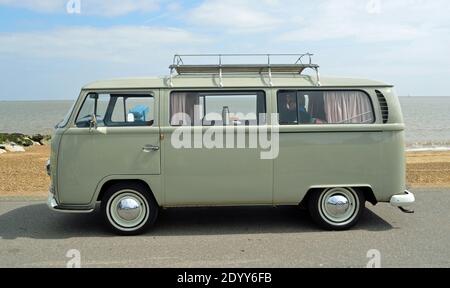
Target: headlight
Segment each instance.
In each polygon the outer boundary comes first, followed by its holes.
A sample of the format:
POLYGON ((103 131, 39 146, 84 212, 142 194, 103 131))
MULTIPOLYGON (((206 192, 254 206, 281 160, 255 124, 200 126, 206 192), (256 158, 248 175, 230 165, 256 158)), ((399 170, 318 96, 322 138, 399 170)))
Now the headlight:
POLYGON ((46 164, 46 171, 49 177, 50 175, 51 177, 51 169, 50 160, 48 160, 46 164))

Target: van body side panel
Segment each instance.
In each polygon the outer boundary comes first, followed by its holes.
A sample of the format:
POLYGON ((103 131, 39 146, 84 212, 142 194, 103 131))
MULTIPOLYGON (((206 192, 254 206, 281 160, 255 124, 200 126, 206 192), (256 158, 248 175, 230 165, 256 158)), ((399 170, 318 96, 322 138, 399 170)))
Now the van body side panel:
POLYGON ((95 160, 97 151, 93 150, 95 137, 87 129, 69 128, 64 134, 61 139, 57 168, 58 170, 58 199, 61 205, 85 205, 90 203, 97 184, 105 175, 98 175, 96 167, 100 164, 95 160))
POLYGON ((162 206, 163 205, 164 197, 162 182, 162 178, 161 175, 138 175, 140 174, 133 175, 129 175, 123 174, 125 175, 110 175, 101 180, 98 184, 96 190, 93 200, 90 204, 91 207, 95 206, 98 197, 104 184, 105 184, 109 181, 132 181, 137 180, 145 182, 151 189, 157 203, 162 206))
POLYGON ((352 125, 316 125, 280 126, 280 156, 275 160, 274 189, 274 205, 299 204, 310 188, 343 186, 348 187, 358 187, 365 186, 371 188, 378 202, 389 202, 392 195, 404 193, 406 184, 404 129, 403 119, 399 101, 391 87, 381 87, 376 89, 383 93, 388 104, 389 110, 389 124, 382 124, 382 119, 380 107, 374 88, 364 89, 371 98, 376 118, 376 124, 352 125))
MULTIPOLYGON (((272 205, 273 199, 273 160, 261 160, 261 148, 250 149, 246 148, 218 148, 209 149, 204 146, 200 148, 179 148, 174 147, 172 136, 177 129, 191 135, 193 144, 195 138, 194 134, 202 136, 208 129, 210 133, 215 130, 221 136, 224 126, 208 127, 173 127, 169 125, 170 112, 169 112, 170 90, 162 90, 166 101, 162 106, 161 115, 166 115, 165 119, 161 119, 162 123, 161 131, 163 135, 162 148, 164 161, 161 166, 165 167, 163 171, 165 195, 164 206, 221 206, 244 205, 272 205)), ((245 127, 235 128, 240 130, 244 129, 244 133, 248 144, 248 137, 258 129, 265 129, 260 126, 245 127)), ((266 106, 269 110, 271 103, 270 96, 270 90, 266 90, 266 106)), ((233 131, 234 127, 226 127, 227 131, 233 131)), ((238 136, 233 132, 235 144, 238 136)))
POLYGON ((380 177, 383 166, 381 146, 383 142, 383 135, 381 131, 355 132, 305 132, 298 126, 294 128, 280 127, 280 155, 275 161, 275 184, 274 201, 276 205, 299 204, 311 187, 344 186, 371 186, 375 193, 384 189, 384 181, 380 177))
POLYGON ((382 167, 379 178, 384 182, 384 189, 375 193, 376 199, 380 202, 389 202, 393 195, 402 194, 406 189, 406 159, 404 139, 404 131, 385 131, 383 134, 382 151, 381 153, 382 167))
MULTIPOLYGON (((272 204, 272 189, 273 173, 272 160, 261 160, 261 149, 210 149, 204 148, 180 149, 174 148, 171 142, 171 138, 174 133, 175 129, 180 129, 188 133, 196 131, 204 132, 206 128, 198 127, 179 127, 179 128, 166 128, 162 129, 165 138, 164 145, 164 163, 165 191, 166 206, 201 206, 216 205, 220 206, 254 204, 272 204)), ((222 128, 213 127, 213 130, 222 128)), ((247 138, 250 133, 246 133, 247 138)))
MULTIPOLYGON (((142 179, 138 175, 157 175, 161 174, 160 151, 144 153, 142 148, 146 145, 160 145, 159 122, 155 121, 154 125, 150 127, 98 127, 97 129, 79 128, 73 125, 67 129, 61 139, 58 161, 58 199, 61 205, 92 205, 96 200, 95 195, 99 188, 99 184, 106 178, 116 175, 128 175, 127 179, 142 179)), ((142 92, 153 93, 155 100, 155 107, 159 106, 159 90, 147 91, 142 92)), ((155 120, 159 117, 158 109, 155 109, 155 120)))
MULTIPOLYGON (((406 184, 406 164, 405 141, 405 133, 404 128, 391 130, 385 129, 383 133, 382 153, 383 167, 380 178, 383 179, 385 187, 383 191, 377 191, 375 196, 379 202, 389 202, 392 195, 401 194, 407 189, 406 184)), ((394 88, 390 87, 376 89, 384 95, 389 108, 389 113, 388 126, 401 124, 404 125, 404 120, 399 99, 395 94, 394 88)))

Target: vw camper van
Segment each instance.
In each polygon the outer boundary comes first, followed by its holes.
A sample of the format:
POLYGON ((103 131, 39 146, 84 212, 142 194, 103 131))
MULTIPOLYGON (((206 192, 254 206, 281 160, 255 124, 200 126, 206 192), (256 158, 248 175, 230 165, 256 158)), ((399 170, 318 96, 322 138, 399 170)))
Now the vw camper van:
POLYGON ((312 62, 312 54, 228 55, 175 55, 169 76, 154 78, 136 78, 99 81, 86 85, 64 120, 58 124, 53 137, 51 157, 46 168, 51 180, 48 206, 55 211, 74 213, 90 213, 100 204, 105 223, 118 235, 132 235, 142 233, 152 226, 161 208, 260 205, 278 206, 299 205, 308 209, 314 221, 326 230, 344 230, 353 227, 361 217, 367 201, 374 204, 387 202, 405 212, 413 212, 406 208, 415 202, 414 195, 406 190, 405 176, 404 124, 399 103, 392 85, 370 80, 339 78, 321 78, 318 65, 312 62), (242 57, 250 59, 252 64, 242 64, 242 57), (280 61, 287 58, 292 57, 292 61, 280 61))

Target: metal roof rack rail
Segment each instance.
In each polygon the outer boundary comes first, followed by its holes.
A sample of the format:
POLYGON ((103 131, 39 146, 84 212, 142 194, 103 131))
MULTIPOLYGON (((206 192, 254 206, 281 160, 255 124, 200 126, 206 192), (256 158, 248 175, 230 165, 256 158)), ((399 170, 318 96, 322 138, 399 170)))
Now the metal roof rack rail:
POLYGON ((268 74, 269 80, 269 85, 273 86, 272 74, 293 73, 301 74, 306 69, 313 69, 316 74, 316 82, 317 86, 321 86, 320 80, 319 65, 312 63, 312 56, 315 54, 307 53, 303 54, 175 54, 173 60, 173 64, 169 66, 170 72, 170 80, 169 85, 173 88, 173 77, 176 70, 178 75, 199 74, 219 74, 219 86, 224 88, 223 81, 223 74, 249 74, 256 73, 262 75, 268 74), (264 57, 266 63, 252 64, 224 64, 224 59, 232 57, 264 57), (213 64, 185 64, 185 60, 189 58, 203 59, 210 58, 215 58, 216 62, 213 64), (287 63, 281 64, 277 64, 273 63, 273 59, 277 57, 295 57, 296 61, 292 64, 287 63), (308 60, 304 64, 304 59, 308 60))

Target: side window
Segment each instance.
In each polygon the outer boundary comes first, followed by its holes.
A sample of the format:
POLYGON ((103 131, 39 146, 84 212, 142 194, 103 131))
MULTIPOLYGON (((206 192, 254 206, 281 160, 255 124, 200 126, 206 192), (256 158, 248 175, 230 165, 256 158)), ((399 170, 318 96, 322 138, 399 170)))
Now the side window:
POLYGON ((96 115, 97 125, 101 127, 105 125, 105 117, 107 110, 108 105, 110 101, 110 96, 106 94, 100 94, 92 93, 87 96, 78 114, 76 121, 76 126, 79 128, 85 128, 90 126, 90 123, 94 114, 96 115))
POLYGON ((93 93, 88 95, 83 104, 78 114, 76 122, 76 126, 80 128, 85 128, 90 126, 90 122, 94 114, 96 115, 97 125, 98 127, 107 126, 113 127, 128 126, 152 126, 154 123, 154 98, 149 95, 139 95, 131 94, 127 95, 119 94, 97 94, 93 93))
POLYGON ((208 91, 206 92, 172 92, 170 99, 170 122, 172 126, 231 126, 254 125, 264 125, 266 122, 265 115, 266 111, 265 96, 265 92, 252 92, 246 91, 234 92, 222 92, 208 91))
POLYGON ((114 122, 125 122, 126 116, 126 107, 125 102, 123 97, 119 97, 121 98, 117 98, 117 100, 114 106, 113 113, 112 111, 111 121, 114 122))
POLYGON ((361 91, 307 91, 285 90, 278 92, 278 110, 281 125, 316 124, 367 124, 376 122, 371 101, 368 95, 361 91))
POLYGON ((111 113, 110 117, 107 117, 107 126, 152 126, 154 123, 154 97, 147 95, 111 95, 111 102, 110 107, 111 113))
POLYGON ((204 102, 204 112, 203 124, 204 126, 225 125, 257 125, 258 116, 257 105, 257 95, 205 95, 202 99, 204 102))

